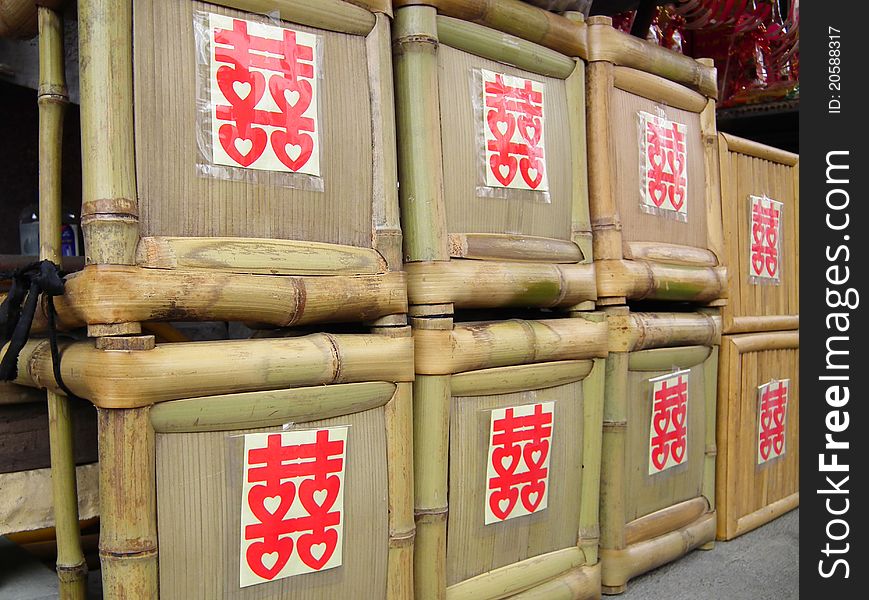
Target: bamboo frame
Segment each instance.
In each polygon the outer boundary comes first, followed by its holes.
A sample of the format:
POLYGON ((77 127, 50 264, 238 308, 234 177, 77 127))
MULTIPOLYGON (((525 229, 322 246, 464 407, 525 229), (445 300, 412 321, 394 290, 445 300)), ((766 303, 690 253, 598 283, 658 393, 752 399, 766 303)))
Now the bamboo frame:
MULTIPOLYGON (((72 392, 102 408, 133 408, 196 395, 214 395, 334 383, 349 383, 375 380, 394 381, 411 381, 413 377, 413 346, 411 338, 392 338, 381 335, 352 335, 312 334, 303 337, 233 341, 174 343, 158 345, 152 349, 127 352, 103 351, 86 342, 77 342, 64 346, 61 368, 63 379, 72 392)), ((61 394, 54 379, 47 340, 28 341, 19 357, 19 373, 16 383, 33 387, 43 387, 61 394)), ((136 338, 123 338, 135 345, 136 338)))
POLYGON ((394 32, 401 195, 410 302, 413 306, 454 304, 454 308, 518 306, 588 308, 596 297, 585 164, 584 64, 572 58, 585 56, 584 25, 512 0, 489 0, 477 2, 398 2, 394 32), (470 55, 513 65, 531 73, 565 80, 571 153, 571 230, 569 239, 553 239, 536 236, 469 232, 450 233, 447 226, 441 122, 438 89, 438 46, 448 46, 470 55), (470 275, 485 288, 468 289, 465 282, 470 275), (574 295, 563 282, 572 280, 576 288, 574 295))
POLYGON ((715 136, 714 99, 717 93, 715 70, 707 60, 696 61, 637 39, 613 29, 609 17, 590 17, 588 27, 590 60, 588 69, 589 189, 593 228, 599 305, 618 305, 630 300, 673 300, 719 305, 727 295, 726 269, 723 265, 720 196, 718 188, 717 147, 709 138, 715 136), (615 89, 631 98, 641 98, 699 115, 705 179, 701 194, 705 194, 705 246, 652 242, 641 239, 626 239, 622 231, 621 198, 617 197, 611 108, 615 89))
MULTIPOLYGON (((63 23, 60 14, 49 8, 40 7, 37 15, 39 35, 39 202, 40 214, 39 233, 40 259, 60 264, 61 196, 61 162, 63 119, 68 99, 64 74, 63 23)), ((47 396, 48 408, 52 491, 58 554, 56 563, 60 597, 64 599, 84 599, 86 595, 87 569, 79 538, 77 481, 73 447, 73 430, 69 406, 65 398, 49 390, 47 396)))
MULTIPOLYGON (((88 325, 149 321, 179 321, 202 320, 251 321, 284 327, 323 322, 364 321, 407 312, 403 272, 390 272, 378 275, 318 277, 274 277, 228 273, 219 271, 165 270, 118 266, 90 266, 68 277, 65 295, 55 301, 61 327, 72 328, 88 325)), ((34 322, 37 327, 43 327, 48 319, 44 305, 34 322)))
POLYGON ((455 308, 470 308, 519 306, 542 307, 567 307, 596 298, 594 274, 595 264, 566 264, 509 262, 474 260, 455 260, 447 262, 423 262, 407 263, 405 267, 408 278, 408 300, 411 305, 453 304, 455 308), (475 281, 475 286, 468 286, 467 281, 475 281))
POLYGON ((731 334, 798 329, 799 322, 799 155, 727 134, 720 133, 714 141, 719 160, 725 239, 723 250, 732 266, 728 275, 730 303, 723 309, 724 333, 731 334), (781 284, 776 286, 754 285, 747 282, 750 258, 747 254, 751 234, 748 223, 750 217, 746 208, 749 195, 765 195, 784 203, 784 218, 781 222, 780 246, 785 258, 780 264, 781 284))
POLYGON ((367 36, 374 27, 376 19, 372 11, 341 0, 295 0, 291 2, 286 0, 217 0, 215 4, 247 12, 264 14, 277 10, 281 19, 321 29, 354 35, 367 36))
MULTIPOLYGON (((630 578, 675 559, 714 540, 715 494, 716 377, 721 330, 720 318, 711 314, 689 313, 632 313, 625 307, 615 307, 607 310, 610 326, 610 352, 607 358, 604 407, 600 501, 602 588, 607 595, 624 592, 630 578), (632 422, 629 415, 637 413, 631 407, 645 400, 629 395, 630 372, 666 372, 673 369, 700 369, 703 375, 702 400, 690 401, 693 407, 703 406, 702 436, 699 442, 689 442, 692 448, 703 449, 689 452, 690 460, 703 462, 701 467, 692 467, 691 476, 684 470, 648 480, 643 473, 629 471, 632 459, 630 441, 648 434, 648 422, 632 422), (629 486, 638 476, 643 478, 643 493, 650 495, 657 509, 629 520, 629 507, 649 506, 649 502, 635 506, 632 498, 627 498, 629 486), (674 477, 691 477, 690 486, 676 487, 674 477), (686 498, 675 496, 667 503, 670 494, 683 494, 689 488, 700 496, 686 498)), ((689 439, 697 439, 695 434, 689 434, 689 439)))
POLYGON ((799 505, 799 455, 798 444, 799 412, 798 357, 785 358, 782 353, 799 351, 799 331, 784 331, 729 335, 723 338, 720 360, 720 378, 718 382, 718 423, 717 438, 720 449, 716 461, 715 484, 718 506, 717 539, 730 540, 771 521, 799 505), (742 444, 743 439, 755 440, 757 435, 756 412, 756 386, 767 382, 771 376, 792 379, 786 425, 788 433, 785 455, 761 467, 757 466, 756 445, 752 445, 749 453, 742 444), (747 388, 754 392, 750 398, 742 397, 747 388))
POLYGON ((602 315, 587 313, 580 318, 543 321, 517 321, 453 325, 451 318, 419 318, 414 320, 417 375, 413 385, 414 407, 415 507, 417 538, 415 553, 415 596, 422 598, 503 598, 509 596, 536 598, 553 597, 598 598, 600 573, 597 558, 599 532, 598 509, 604 360, 607 350, 607 325, 602 315), (451 398, 488 396, 556 387, 581 380, 583 392, 583 431, 581 497, 576 546, 533 557, 447 586, 447 532, 451 398), (453 356, 444 358, 445 348, 450 348, 453 356))
POLYGON ((515 0, 394 0, 393 4, 396 9, 414 6, 430 6, 436 8, 438 13, 446 16, 471 22, 514 36, 522 38, 565 55, 578 57, 584 59, 588 57, 585 25, 548 11, 544 11, 515 0))
POLYGON ((603 61, 657 75, 683 85, 713 99, 717 98, 717 80, 715 68, 680 54, 632 36, 611 27, 611 18, 602 16, 588 18, 588 62, 603 61))

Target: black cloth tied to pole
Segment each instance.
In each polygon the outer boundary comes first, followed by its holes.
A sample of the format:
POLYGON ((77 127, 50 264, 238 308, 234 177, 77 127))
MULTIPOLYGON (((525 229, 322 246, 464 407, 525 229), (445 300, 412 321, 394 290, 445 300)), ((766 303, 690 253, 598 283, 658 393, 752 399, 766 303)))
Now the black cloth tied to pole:
POLYGON ((27 341, 41 294, 45 295, 47 307, 48 331, 54 377, 59 387, 70 398, 76 397, 64 384, 60 369, 60 356, 57 340, 56 313, 53 298, 64 293, 64 274, 59 266, 51 261, 42 260, 9 272, 0 272, 0 280, 12 279, 12 285, 7 297, 0 307, 0 330, 2 334, 1 349, 9 341, 9 346, 0 364, 0 381, 10 381, 17 377, 19 354, 27 341))

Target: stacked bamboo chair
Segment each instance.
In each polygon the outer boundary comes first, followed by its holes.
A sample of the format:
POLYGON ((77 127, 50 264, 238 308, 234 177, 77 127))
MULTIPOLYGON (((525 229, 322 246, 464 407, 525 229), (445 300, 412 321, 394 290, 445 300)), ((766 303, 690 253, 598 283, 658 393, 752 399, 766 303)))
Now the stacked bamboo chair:
POLYGON ((416 540, 414 563, 415 596, 420 599, 533 597, 548 598, 597 598, 600 594, 598 551, 598 492, 604 358, 607 351, 607 326, 601 314, 592 312, 596 294, 587 193, 585 141, 585 25, 513 0, 460 1, 396 1, 394 34, 400 192, 409 302, 415 342, 414 433, 416 540), (515 148, 487 154, 497 139, 534 146, 541 119, 543 123, 543 164, 524 170, 515 148), (509 188, 510 178, 527 177, 524 189, 509 188), (538 419, 538 425, 519 426, 512 418, 538 419), (495 167, 502 168, 500 186, 482 175, 495 176, 495 167), (542 171, 549 177, 547 186, 533 186, 542 171), (549 473, 542 486, 537 475, 549 473))
MULTIPOLYGON (((411 598, 414 525, 412 509, 411 384, 414 374, 398 218, 389 2, 285 2, 268 18, 253 13, 269 7, 258 1, 232 0, 206 4, 184 0, 79 0, 83 173, 83 222, 88 267, 69 277, 57 307, 61 327, 86 327, 90 341, 65 344, 59 370, 68 389, 98 406, 102 580, 106 598, 201 597, 411 598), (199 91, 197 59, 213 57, 211 45, 198 43, 196 27, 208 27, 209 42, 239 52, 259 46, 283 57, 295 79, 296 87, 266 89, 252 71, 233 71, 224 95, 234 108, 215 115, 238 125, 236 151, 245 160, 263 130, 243 130, 240 115, 251 95, 284 92, 288 112, 305 96, 319 111, 307 126, 319 143, 319 172, 306 179, 253 168, 227 180, 211 172, 225 135, 204 133, 212 153, 197 153, 199 91), (327 479, 297 479, 300 506, 272 474, 266 496, 254 499, 254 467, 276 468, 274 455, 259 445, 259 463, 246 443, 277 443, 289 459, 306 433, 316 436, 318 467, 331 469, 327 479), (151 321, 239 321, 259 329, 251 339, 164 343, 147 334, 151 321), (242 504, 262 523, 293 515, 266 531, 244 514, 242 504), (255 576, 243 572, 251 554, 259 560, 255 576), (284 568, 302 569, 299 559, 309 566, 302 576, 285 576, 284 568), (276 532, 306 531, 291 544, 276 532), (246 576, 257 585, 242 588, 246 576)), ((20 354, 17 383, 60 393, 45 341, 31 340, 20 354)), ((295 161, 306 148, 287 126, 287 138, 270 143, 295 161)), ((257 105, 256 122, 281 126, 272 106, 257 105)))
POLYGON ((716 387, 721 325, 718 309, 726 295, 726 271, 722 235, 715 114, 716 77, 710 62, 691 59, 614 30, 608 17, 591 17, 588 22, 588 142, 590 203, 599 306, 609 315, 610 349, 607 365, 601 480, 601 553, 603 593, 623 593, 630 578, 675 559, 698 547, 710 548, 715 536, 715 459, 716 387))
POLYGON ((729 302, 723 310, 723 332, 720 368, 717 483, 718 515, 717 538, 730 540, 787 512, 799 505, 799 156, 727 134, 719 134, 721 184, 728 271, 729 302))

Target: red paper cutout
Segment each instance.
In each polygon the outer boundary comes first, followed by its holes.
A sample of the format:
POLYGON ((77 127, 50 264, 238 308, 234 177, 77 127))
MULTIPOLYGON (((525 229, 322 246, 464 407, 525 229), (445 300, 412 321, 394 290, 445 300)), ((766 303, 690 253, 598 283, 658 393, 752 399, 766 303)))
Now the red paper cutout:
POLYGON ((763 463, 784 453, 786 436, 785 427, 788 398, 789 380, 784 380, 768 384, 760 388, 758 451, 758 464, 763 463))
POLYGON ((779 249, 781 218, 781 203, 763 197, 751 196, 751 259, 750 264, 751 276, 761 278, 777 280, 780 278, 779 269, 779 249))
POLYGON ((687 418, 688 384, 687 373, 683 373, 653 382, 653 395, 650 443, 650 475, 685 462, 687 447, 687 418))

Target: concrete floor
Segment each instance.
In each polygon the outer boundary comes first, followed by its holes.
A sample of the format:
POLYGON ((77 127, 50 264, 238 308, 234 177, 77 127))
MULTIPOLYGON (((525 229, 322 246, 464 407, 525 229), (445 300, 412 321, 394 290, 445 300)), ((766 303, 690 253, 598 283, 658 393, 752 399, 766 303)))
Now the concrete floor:
MULTIPOLYGON (((628 582, 628 590, 617 600, 793 600, 799 597, 798 549, 799 539, 799 511, 795 510, 773 522, 730 542, 719 542, 712 551, 695 551, 677 561, 628 582)), ((0 537, 0 600, 52 600, 57 598, 57 582, 54 572, 5 539, 0 537)), ((89 598, 96 600, 101 596, 100 573, 96 571, 89 574, 89 598)))

